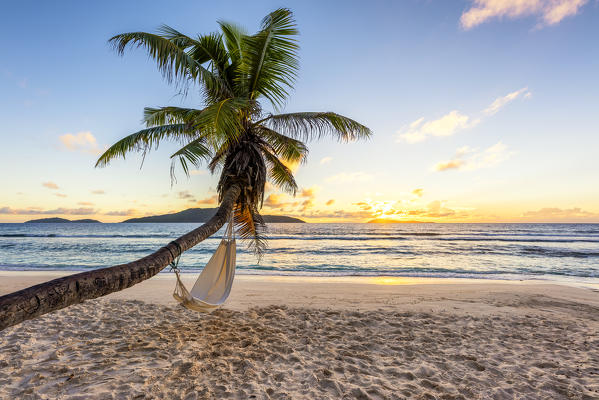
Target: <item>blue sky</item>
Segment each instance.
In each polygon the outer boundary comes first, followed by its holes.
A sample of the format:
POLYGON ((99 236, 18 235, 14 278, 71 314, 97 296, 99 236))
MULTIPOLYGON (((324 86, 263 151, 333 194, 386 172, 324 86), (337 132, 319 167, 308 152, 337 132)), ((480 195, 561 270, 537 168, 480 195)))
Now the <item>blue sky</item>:
POLYGON ((296 199, 270 192, 264 212, 299 216, 311 221, 364 221, 375 217, 444 221, 599 221, 598 157, 599 53, 599 3, 594 0, 507 0, 498 7, 488 0, 464 1, 407 0, 399 2, 235 2, 172 1, 168 2, 41 2, 26 1, 3 4, 5 23, 1 25, 0 60, 1 169, 0 222, 15 222, 48 216, 119 221, 127 217, 214 205, 215 178, 201 170, 171 186, 168 155, 175 147, 167 144, 147 157, 142 170, 137 155, 94 170, 98 151, 142 127, 140 122, 144 106, 187 105, 202 107, 193 93, 185 97, 165 83, 143 50, 131 50, 120 58, 106 42, 113 34, 131 31, 153 31, 163 22, 189 35, 215 31, 219 19, 236 22, 255 32, 263 15, 281 6, 293 9, 300 30, 301 64, 299 79, 284 111, 333 111, 352 117, 375 131, 370 141, 342 144, 329 139, 310 143, 309 163, 296 169, 298 183, 304 189, 296 199))

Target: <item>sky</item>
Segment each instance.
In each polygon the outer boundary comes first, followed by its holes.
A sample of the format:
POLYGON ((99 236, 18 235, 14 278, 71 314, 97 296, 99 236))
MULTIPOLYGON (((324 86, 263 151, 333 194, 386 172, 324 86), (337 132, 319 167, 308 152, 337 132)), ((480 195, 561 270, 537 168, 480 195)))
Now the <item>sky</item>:
POLYGON ((154 1, 50 2, 25 0, 3 3, 4 22, 0 27, 0 138, 0 222, 19 222, 42 217, 91 218, 116 223, 127 218, 173 212, 192 207, 216 207, 216 178, 203 167, 193 171, 188 179, 180 170, 174 183, 169 178, 170 156, 177 146, 166 142, 142 160, 135 153, 104 168, 93 168, 98 155, 117 140, 142 128, 141 119, 144 106, 202 106, 195 92, 184 96, 167 84, 143 50, 129 50, 120 58, 106 41, 117 33, 154 30, 165 23, 189 35, 215 32, 218 20, 233 21, 255 32, 263 16, 281 6, 293 10, 300 32, 300 74, 284 111, 333 111, 355 119, 373 130, 372 139, 345 144, 328 138, 310 142, 308 162, 294 170, 300 189, 295 199, 268 186, 263 213, 296 216, 310 222, 364 222, 374 219, 443 222, 599 222, 599 78, 599 0, 528 0, 276 1, 154 1))

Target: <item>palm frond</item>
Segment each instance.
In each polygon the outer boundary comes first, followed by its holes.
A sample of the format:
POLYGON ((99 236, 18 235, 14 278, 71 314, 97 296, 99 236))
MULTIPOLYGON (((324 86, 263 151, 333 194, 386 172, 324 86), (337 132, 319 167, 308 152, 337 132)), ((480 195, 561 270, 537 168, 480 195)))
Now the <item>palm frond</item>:
POLYGON ((243 54, 242 45, 243 37, 247 35, 244 29, 235 24, 224 21, 218 21, 221 31, 223 35, 225 45, 232 63, 233 64, 239 65, 243 54))
POLYGON ((298 34, 292 12, 284 7, 267 15, 262 22, 262 29, 253 36, 243 36, 243 62, 240 67, 243 76, 246 81, 244 83, 251 98, 266 97, 276 109, 283 105, 288 94, 288 90, 292 88, 299 68, 298 53, 299 47, 295 38, 298 34))
POLYGON ((221 34, 215 33, 199 36, 194 45, 189 50, 190 56, 197 60, 202 60, 202 62, 210 61, 214 69, 218 71, 219 76, 223 76, 225 70, 229 61, 229 56, 226 50, 221 34))
POLYGON ((236 227, 236 232, 243 241, 247 243, 248 249, 254 253, 258 258, 259 262, 268 247, 268 243, 266 235, 267 227, 262 217, 256 208, 248 205, 237 203, 234 209, 234 223, 236 227))
POLYGON ((222 166, 229 150, 230 144, 229 142, 224 142, 219 149, 217 149, 208 165, 208 168, 213 175, 217 168, 222 166))
POLYGON ((143 122, 149 127, 168 124, 182 123, 191 124, 198 119, 203 110, 168 106, 166 107, 154 108, 148 107, 144 108, 143 122))
POLYGON ((227 98, 206 107, 194 122, 194 128, 201 130, 210 130, 214 133, 207 138, 213 148, 219 148, 223 142, 230 141, 236 141, 242 133, 243 126, 241 116, 245 113, 251 112, 252 105, 252 101, 246 98, 227 98))
POLYGON ((206 161, 211 158, 212 152, 204 143, 206 138, 201 137, 192 141, 173 154, 170 158, 172 159, 170 172, 172 181, 175 181, 175 168, 176 162, 178 160, 186 176, 189 176, 189 164, 198 167, 201 165, 202 161, 206 161))
POLYGON ((266 149, 263 154, 269 167, 268 173, 271 181, 278 187, 284 191, 294 196, 298 190, 298 186, 290 169, 286 166, 274 155, 268 151, 266 149))
POLYGON ((223 83, 219 77, 204 67, 186 52, 185 49, 176 44, 181 40, 176 40, 172 41, 167 38, 157 34, 153 34, 145 32, 131 32, 117 35, 109 39, 109 43, 113 46, 119 55, 123 55, 127 46, 145 48, 151 58, 155 60, 159 70, 165 79, 170 83, 174 81, 184 84, 186 80, 193 81, 197 81, 207 90, 213 92, 217 92, 223 87, 223 83))
POLYGON ((145 153, 153 147, 157 148, 161 140, 168 138, 182 140, 186 138, 192 138, 197 135, 196 131, 190 130, 186 124, 171 124, 143 129, 120 140, 113 145, 104 152, 97 161, 95 167, 102 167, 108 165, 111 160, 120 157, 125 158, 126 153, 133 151, 143 151, 145 153))
POLYGON ((263 126, 259 126, 255 131, 273 150, 276 155, 285 161, 293 163, 303 163, 307 160, 307 156, 309 151, 306 145, 300 141, 281 134, 273 130, 263 126))
MULTIPOLYGON (((184 50, 197 44, 196 40, 188 36, 165 24, 162 24, 157 30, 160 36, 167 39, 178 47, 184 50)), ((209 60, 200 60, 196 59, 195 61, 201 63, 208 61, 209 60)))
POLYGON ((271 115, 255 123, 256 126, 265 125, 287 136, 306 141, 327 136, 331 136, 343 142, 346 142, 370 137, 372 133, 370 129, 363 125, 351 119, 332 112, 302 112, 298 113, 292 113, 271 115))

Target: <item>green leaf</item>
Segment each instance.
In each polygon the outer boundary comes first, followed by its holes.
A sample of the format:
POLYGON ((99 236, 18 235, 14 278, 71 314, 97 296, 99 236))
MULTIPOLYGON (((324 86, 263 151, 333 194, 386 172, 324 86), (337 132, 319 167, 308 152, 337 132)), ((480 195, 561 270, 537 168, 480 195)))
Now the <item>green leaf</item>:
POLYGON ((196 119, 197 121, 203 110, 188 108, 172 107, 168 107, 152 108, 148 107, 144 108, 144 113, 143 122, 149 127, 161 125, 182 123, 187 124, 193 124, 196 119))
POLYGON ((294 163, 303 163, 306 161, 308 153, 309 152, 307 147, 304 143, 300 141, 281 134, 264 126, 261 126, 256 129, 256 133, 271 147, 276 155, 284 160, 284 161, 294 163))
POLYGON ((172 160, 171 165, 171 179, 174 179, 175 175, 174 173, 176 161, 178 160, 186 176, 189 176, 189 163, 197 167, 201 165, 202 161, 206 161, 210 159, 212 155, 211 149, 204 145, 205 137, 201 137, 192 141, 170 156, 172 160))
POLYGON ((288 94, 288 89, 292 88, 296 77, 299 65, 298 56, 299 47, 295 38, 298 34, 292 12, 287 9, 281 8, 271 13, 264 18, 261 31, 254 35, 243 37, 243 61, 240 67, 244 77, 248 95, 256 99, 260 96, 266 97, 277 109, 283 105, 288 94))
POLYGON ((112 159, 120 157, 125 158, 126 153, 133 151, 143 151, 145 153, 153 147, 157 147, 161 140, 168 138, 181 140, 185 138, 192 138, 197 135, 197 132, 189 130, 189 127, 185 124, 173 124, 149 128, 141 130, 122 139, 114 144, 103 153, 97 161, 96 167, 106 166, 112 159))
POLYGON ((256 126, 265 125, 287 136, 299 139, 305 141, 326 136, 331 136, 343 142, 347 142, 372 136, 371 130, 365 126, 351 119, 332 112, 301 112, 299 113, 292 113, 271 115, 255 123, 256 126))
POLYGON ((142 47, 146 49, 148 53, 156 62, 159 70, 165 79, 170 83, 176 81, 183 83, 187 80, 192 82, 196 81, 202 85, 204 89, 213 92, 218 92, 224 85, 220 78, 204 67, 184 50, 186 49, 178 45, 181 39, 173 39, 173 42, 166 37, 155 34, 143 32, 132 32, 117 35, 109 39, 109 43, 113 45, 119 55, 123 55, 127 46, 142 47))

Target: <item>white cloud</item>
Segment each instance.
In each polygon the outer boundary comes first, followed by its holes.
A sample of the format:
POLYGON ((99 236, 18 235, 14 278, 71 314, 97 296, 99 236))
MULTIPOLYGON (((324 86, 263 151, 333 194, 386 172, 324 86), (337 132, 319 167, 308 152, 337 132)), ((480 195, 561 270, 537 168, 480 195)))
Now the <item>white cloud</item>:
POLYGON ((90 131, 86 131, 73 134, 68 133, 60 136, 59 139, 65 149, 71 151, 77 151, 86 153, 90 153, 95 155, 99 154, 101 150, 98 145, 96 139, 90 131))
POLYGON ((344 183, 363 182, 368 181, 373 179, 373 175, 363 172, 359 171, 357 172, 348 173, 344 172, 331 176, 326 179, 326 182, 333 183, 344 183))
POLYGON ((463 114, 456 110, 454 110, 438 119, 425 122, 424 118, 421 118, 413 122, 406 128, 399 132, 399 137, 409 143, 421 142, 430 136, 450 136, 461 130, 475 126, 479 121, 473 120, 468 116, 463 114))
POLYGON ((498 98, 491 103, 483 112, 484 114, 489 116, 495 114, 502 108, 509 103, 515 100, 520 97, 529 98, 531 95, 530 91, 525 87, 498 98))
POLYGON ((323 165, 331 162, 332 161, 332 157, 326 156, 328 157, 325 157, 320 160, 320 164, 323 165))
POLYGON ((461 15, 460 22, 462 28, 468 30, 492 19, 513 19, 531 16, 537 16, 540 20, 538 26, 555 25, 567 17, 576 15, 580 9, 589 0, 472 0, 472 6, 461 15))
POLYGON ((461 170, 466 171, 471 171, 491 167, 499 164, 510 158, 515 153, 509 149, 503 142, 499 142, 482 151, 465 147, 458 149, 453 159, 439 162, 432 167, 433 171, 461 170))
POLYGON ((531 97, 531 93, 526 87, 507 94, 496 99, 478 115, 467 115, 457 110, 454 110, 435 120, 427 121, 423 118, 417 119, 407 126, 397 132, 398 136, 397 141, 405 141, 409 143, 414 143, 423 141, 429 137, 440 137, 451 136, 462 130, 475 127, 487 117, 494 115, 506 105, 520 97, 527 98, 531 97))

